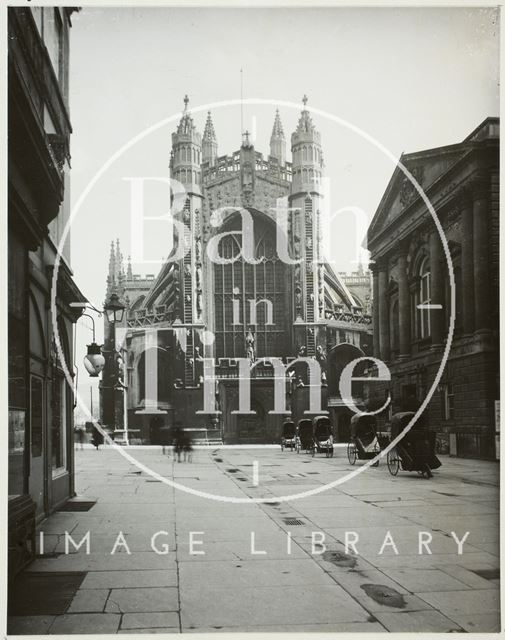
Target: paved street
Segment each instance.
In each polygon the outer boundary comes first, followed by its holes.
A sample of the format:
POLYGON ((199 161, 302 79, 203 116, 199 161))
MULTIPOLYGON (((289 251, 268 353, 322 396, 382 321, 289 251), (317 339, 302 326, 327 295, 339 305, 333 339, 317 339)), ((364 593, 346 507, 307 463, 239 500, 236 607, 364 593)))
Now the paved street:
POLYGON ((83 579, 66 609, 59 614, 12 616, 8 632, 36 634, 252 631, 370 631, 499 631, 498 464, 490 462, 442 457, 443 464, 431 481, 405 471, 392 478, 384 462, 342 485, 313 496, 281 503, 279 497, 309 490, 336 480, 351 469, 344 448, 338 448, 333 459, 266 448, 235 448, 195 450, 192 463, 177 463, 158 448, 128 450, 133 456, 159 474, 191 488, 235 498, 256 497, 269 498, 269 504, 233 503, 201 498, 173 488, 147 475, 110 448, 76 450, 76 489, 79 496, 97 502, 86 512, 58 512, 43 523, 45 553, 29 566, 29 573, 83 572, 83 579), (65 555, 65 530, 78 543, 89 530, 90 554, 83 544, 78 551, 71 545, 65 555), (460 541, 469 530, 461 556, 451 531, 460 541), (419 532, 430 541, 419 556, 419 532), (258 462, 258 485, 254 480, 254 462, 258 462), (154 541, 158 554, 151 547, 151 537, 159 531, 154 541), (356 546, 345 548, 346 535, 356 546))

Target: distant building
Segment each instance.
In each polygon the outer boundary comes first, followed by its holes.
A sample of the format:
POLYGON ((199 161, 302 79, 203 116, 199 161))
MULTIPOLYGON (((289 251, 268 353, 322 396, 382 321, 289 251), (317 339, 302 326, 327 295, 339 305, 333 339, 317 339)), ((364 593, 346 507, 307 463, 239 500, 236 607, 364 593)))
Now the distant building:
MULTIPOLYGON (((183 260, 167 261, 155 278, 138 277, 124 264, 119 246, 111 248, 107 293, 117 292, 127 303, 128 353, 128 425, 139 429, 145 442, 160 442, 162 433, 178 425, 197 429, 219 443, 278 443, 284 418, 299 419, 308 408, 309 382, 306 366, 293 365, 285 377, 287 415, 272 414, 275 371, 268 357, 280 358, 286 367, 299 356, 318 360, 322 373, 322 409, 329 410, 338 438, 347 438, 350 411, 343 405, 338 388, 339 373, 348 362, 372 351, 371 318, 322 256, 321 179, 324 169, 321 138, 304 103, 296 129, 291 136, 292 162, 287 161, 286 141, 279 113, 275 115, 268 158, 256 151, 246 132, 240 148, 230 156, 218 156, 217 138, 209 112, 202 137, 196 128, 187 103, 176 131, 172 135, 170 175, 184 185, 186 192, 178 218, 186 227, 185 239, 188 250, 183 260), (159 329, 156 345, 158 366, 157 416, 146 405, 146 329, 159 329), (248 358, 251 365, 251 415, 238 414, 238 358, 248 358), (203 356, 214 361, 218 414, 203 413, 203 356), (283 206, 298 209, 288 216, 287 241, 290 260, 299 260, 297 265, 279 258, 276 233, 280 198, 283 206), (250 214, 255 229, 248 237, 253 240, 255 265, 241 257, 241 208, 250 214), (225 234, 218 244, 219 254, 229 261, 221 265, 209 259, 209 247, 218 233, 225 234), (211 223, 211 213, 224 207, 220 226, 211 223), (209 341, 207 331, 211 331, 215 339, 209 341)), ((102 380, 102 414, 105 424, 121 424, 121 392, 113 389, 114 362, 104 368, 102 380), (115 416, 110 416, 110 394, 115 394, 115 416)))
MULTIPOLYGON (((73 473, 73 390, 66 381, 56 350, 54 334, 55 326, 51 312, 51 281, 57 248, 69 215, 70 123, 68 109, 68 75, 69 33, 73 9, 60 7, 8 8, 8 161, 8 270, 9 482, 9 502, 28 495, 35 501, 37 519, 41 519, 74 494, 73 473)), ((70 265, 70 237, 67 236, 58 275, 56 301, 58 334, 68 369, 73 376, 73 324, 81 313, 69 307, 69 302, 85 300, 74 282, 70 265)), ((26 540, 17 540, 18 548, 9 549, 9 572, 13 573, 21 566, 28 551, 26 540)))
POLYGON ((370 270, 364 270, 361 264, 356 272, 339 272, 339 277, 351 293, 357 305, 362 308, 364 313, 368 315, 372 315, 372 274, 370 270))
MULTIPOLYGON (((489 458, 495 457, 495 415, 499 399, 499 310, 499 119, 489 117, 462 142, 438 148, 402 155, 401 160, 422 187, 434 208, 441 223, 453 264, 456 295, 455 331, 447 365, 426 411, 427 423, 437 432, 440 448, 454 455, 489 458)), ((392 373, 392 410, 422 402, 439 368, 450 321, 450 290, 447 263, 439 234, 425 203, 398 167, 394 172, 368 231, 368 245, 373 263, 373 321, 375 354, 387 363, 392 373), (430 309, 428 305, 442 305, 430 309)), ((383 401, 386 389, 375 383, 377 402, 383 401)))

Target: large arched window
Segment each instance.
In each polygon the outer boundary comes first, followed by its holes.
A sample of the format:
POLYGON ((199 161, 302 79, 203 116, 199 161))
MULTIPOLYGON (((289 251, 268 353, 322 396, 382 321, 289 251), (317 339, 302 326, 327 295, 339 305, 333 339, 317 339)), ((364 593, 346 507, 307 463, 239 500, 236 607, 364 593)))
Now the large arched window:
POLYGON ((424 257, 419 265, 417 273, 418 279, 415 297, 416 325, 416 335, 418 339, 423 339, 431 336, 430 311, 426 306, 431 304, 431 277, 429 261, 429 257, 424 257))
MULTIPOLYGON (((250 330, 254 340, 253 347, 255 357, 282 356, 286 355, 286 343, 288 315, 285 263, 277 256, 275 227, 265 216, 253 213, 255 258, 263 258, 256 264, 244 261, 241 257, 231 264, 214 264, 215 322, 215 356, 228 358, 247 357, 247 345, 246 338, 250 330)), ((241 234, 224 236, 219 245, 219 256, 229 259, 239 255, 241 248, 241 234)), ((223 229, 224 231, 241 230, 241 219, 235 215, 223 229)))

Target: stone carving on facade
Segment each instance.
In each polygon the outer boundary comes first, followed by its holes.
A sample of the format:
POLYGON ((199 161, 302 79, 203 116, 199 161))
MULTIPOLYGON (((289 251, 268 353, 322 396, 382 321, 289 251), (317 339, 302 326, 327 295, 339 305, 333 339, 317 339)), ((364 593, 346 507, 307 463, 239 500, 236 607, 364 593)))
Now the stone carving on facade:
POLYGON ((295 232, 293 245, 294 249, 294 253, 295 259, 299 259, 300 257, 300 239, 299 235, 295 232))
MULTIPOLYGON (((417 189, 407 176, 404 176, 402 180, 400 192, 400 202, 402 206, 407 207, 418 195, 417 189)), ((419 166, 408 169, 416 181, 422 186, 424 177, 424 166, 419 166)))
POLYGON ((255 342, 253 334, 249 331, 246 336, 245 343, 246 341, 246 356, 249 360, 250 362, 254 362, 255 358, 254 344, 255 342))

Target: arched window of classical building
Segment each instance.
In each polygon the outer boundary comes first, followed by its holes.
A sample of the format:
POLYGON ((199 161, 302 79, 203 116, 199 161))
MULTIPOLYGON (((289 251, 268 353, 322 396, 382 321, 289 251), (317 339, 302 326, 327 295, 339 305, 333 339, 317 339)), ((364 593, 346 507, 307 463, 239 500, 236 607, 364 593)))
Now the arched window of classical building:
POLYGON ((415 313, 416 321, 415 326, 417 339, 425 339, 431 335, 430 310, 425 308, 418 308, 431 304, 431 277, 429 259, 426 255, 421 261, 417 270, 417 282, 415 294, 415 313))

